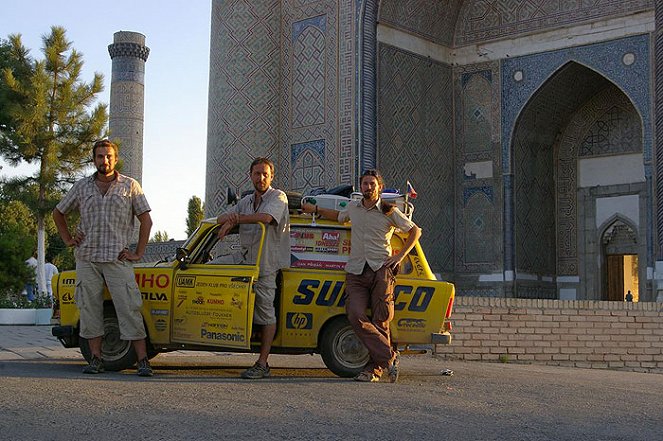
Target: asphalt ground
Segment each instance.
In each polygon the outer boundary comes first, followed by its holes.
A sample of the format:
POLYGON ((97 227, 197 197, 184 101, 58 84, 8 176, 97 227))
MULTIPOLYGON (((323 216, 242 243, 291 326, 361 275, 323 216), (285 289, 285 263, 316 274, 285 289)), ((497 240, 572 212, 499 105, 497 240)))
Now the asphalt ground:
POLYGON ((544 441, 577 440, 646 441, 663 439, 663 376, 655 374, 521 364, 451 361, 429 355, 402 356, 400 380, 396 383, 365 384, 337 377, 325 368, 319 356, 270 355, 272 377, 258 381, 240 380, 239 373, 255 361, 256 354, 179 351, 159 355, 152 360, 155 376, 147 379, 135 376, 135 369, 89 376, 80 372, 85 363, 77 348, 66 349, 50 334, 51 326, 0 326, 0 441, 95 439, 99 441, 243 439, 258 440, 412 440, 511 440, 544 441), (449 368, 455 375, 444 375, 449 368))
MULTIPOLYGON (((83 367, 86 363, 78 348, 64 348, 57 338, 51 335, 51 325, 27 326, 0 325, 0 362, 15 360, 57 360, 79 362, 83 367)), ((160 365, 199 364, 203 361, 207 364, 228 364, 248 367, 254 363, 258 355, 226 352, 200 351, 174 351, 159 355, 151 361, 157 369, 160 365)), ((270 358, 270 365, 276 367, 281 366, 285 368, 325 368, 324 364, 319 356, 295 356, 272 354, 270 358)))

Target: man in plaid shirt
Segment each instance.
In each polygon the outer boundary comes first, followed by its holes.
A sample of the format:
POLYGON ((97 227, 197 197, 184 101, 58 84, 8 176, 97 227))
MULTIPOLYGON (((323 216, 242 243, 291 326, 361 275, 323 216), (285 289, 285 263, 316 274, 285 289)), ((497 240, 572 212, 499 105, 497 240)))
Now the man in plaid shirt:
POLYGON ((108 140, 96 141, 93 147, 93 161, 97 171, 93 175, 77 181, 53 211, 53 217, 59 233, 65 245, 75 247, 77 281, 75 292, 76 303, 80 311, 80 337, 87 339, 92 357, 89 365, 84 368, 83 373, 96 374, 104 371, 101 349, 104 332, 103 294, 104 284, 108 287, 119 322, 121 338, 132 342, 138 361, 138 376, 153 376, 146 352, 146 334, 141 313, 142 297, 135 280, 132 262, 140 260, 144 253, 152 225, 149 206, 139 183, 130 177, 118 173, 115 169, 118 159, 118 147, 108 140), (70 233, 65 215, 74 210, 80 211, 80 221, 74 234, 70 233), (134 229, 134 217, 140 222, 138 243, 134 252, 128 248, 134 229))

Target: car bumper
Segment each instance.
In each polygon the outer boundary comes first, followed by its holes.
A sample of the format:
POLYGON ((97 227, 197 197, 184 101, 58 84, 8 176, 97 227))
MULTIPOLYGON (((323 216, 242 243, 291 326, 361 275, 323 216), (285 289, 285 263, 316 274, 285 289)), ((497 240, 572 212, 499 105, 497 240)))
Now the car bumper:
POLYGON ((76 329, 72 326, 54 326, 52 329, 52 335, 56 337, 62 343, 65 348, 78 347, 78 333, 76 329))
POLYGON ((451 343, 452 337, 450 333, 448 332, 444 332, 442 333, 432 333, 431 336, 431 343, 436 344, 443 344, 447 345, 451 343))

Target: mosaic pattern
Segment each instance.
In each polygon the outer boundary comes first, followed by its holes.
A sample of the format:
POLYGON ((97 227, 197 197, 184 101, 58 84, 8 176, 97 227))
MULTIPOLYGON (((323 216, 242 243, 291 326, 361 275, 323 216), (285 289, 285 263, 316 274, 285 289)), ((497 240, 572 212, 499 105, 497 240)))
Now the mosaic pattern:
MULTIPOLYGON (((549 78, 528 103, 520 116, 514 132, 514 157, 513 162, 515 182, 515 241, 516 270, 539 275, 554 275, 556 270, 556 255, 575 255, 576 244, 572 241, 561 240, 559 244, 570 249, 562 248, 556 251, 555 208, 555 184, 561 193, 570 193, 560 197, 559 205, 565 207, 568 201, 575 200, 576 185, 575 180, 575 159, 568 162, 571 169, 562 169, 554 181, 554 147, 558 141, 558 134, 567 126, 569 117, 595 95, 610 86, 610 82, 594 71, 576 63, 569 63, 549 78)), ((560 211, 557 221, 566 234, 576 234, 577 216, 573 210, 560 211)), ((573 148, 576 152, 580 143, 576 143, 573 148)))
MULTIPOLYGON (((279 132, 280 60, 281 0, 269 0, 257 2, 247 0, 229 0, 212 2, 212 13, 207 161, 205 209, 206 216, 216 215, 225 208, 226 189, 230 187, 241 191, 251 188, 246 171, 252 159, 258 156, 267 156, 274 159, 278 170, 284 170, 279 153, 279 132)), ((275 185, 280 186, 283 174, 276 174, 275 185)))
POLYGON ((288 62, 283 63, 281 71, 283 94, 281 101, 281 142, 283 146, 281 161, 285 170, 283 183, 284 187, 292 189, 308 188, 312 181, 305 177, 310 175, 309 167, 315 167, 315 162, 323 160, 322 169, 317 178, 321 187, 329 187, 344 183, 354 183, 352 168, 354 126, 352 89, 354 70, 353 20, 354 4, 353 0, 306 2, 295 0, 283 0, 282 58, 288 62), (305 154, 308 162, 291 160, 291 146, 321 141, 325 152, 317 157, 311 152, 305 154))
POLYGON ((298 22, 293 25, 293 54, 292 107, 293 111, 292 124, 293 128, 300 128, 324 123, 325 119, 325 33, 326 24, 325 15, 317 18, 298 22))
MULTIPOLYGON (((605 115, 612 113, 615 108, 619 109, 621 115, 633 115, 626 119, 631 125, 620 127, 623 131, 630 134, 642 132, 642 127, 632 104, 624 94, 614 85, 610 85, 590 99, 576 112, 572 115, 568 124, 560 139, 557 166, 557 250, 558 255, 557 270, 557 275, 578 275, 579 266, 578 257, 578 237, 577 162, 588 135, 597 126, 597 122, 604 121, 605 115)), ((642 152, 642 146, 641 135, 632 140, 633 144, 623 144, 617 145, 612 153, 619 153, 642 152)), ((616 138, 626 138, 615 133, 616 138)))
POLYGON ((615 254, 632 253, 637 250, 638 239, 635 231, 630 226, 618 219, 613 224, 608 227, 603 235, 601 242, 605 248, 605 254, 615 254))
MULTIPOLYGON (((654 97, 655 113, 655 121, 656 139, 659 140, 656 150, 656 187, 655 192, 657 201, 663 201, 663 148, 660 140, 663 140, 663 2, 656 2, 655 17, 656 29, 654 38, 655 46, 655 64, 654 68, 655 84, 655 93, 654 97)), ((663 203, 658 203, 656 215, 657 223, 656 227, 658 243, 658 254, 656 260, 663 260, 663 203)))
POLYGON ((466 288, 456 285, 456 296, 462 296, 485 297, 489 297, 498 298, 505 297, 501 289, 491 288, 466 288))
POLYGON ((464 252, 464 262, 468 264, 487 263, 492 264, 498 259, 497 250, 493 245, 494 232, 491 227, 491 223, 494 218, 495 207, 492 198, 483 191, 477 191, 467 202, 463 216, 464 222, 463 229, 465 240, 463 244, 464 252))
POLYGON ((463 0, 381 0, 379 11, 379 22, 405 31, 442 45, 452 46, 456 22, 463 0))
POLYGON ((304 193, 312 189, 326 186, 323 180, 325 165, 325 140, 317 140, 310 142, 292 145, 291 148, 291 161, 293 173, 290 189, 296 191, 304 193))
POLYGON ((595 120, 594 124, 589 130, 589 132, 580 145, 579 156, 583 157, 625 153, 641 151, 642 142, 641 137, 641 129, 639 117, 632 106, 625 108, 618 106, 612 106, 605 113, 595 120))
POLYGON ((516 287, 515 297, 529 299, 557 299, 557 287, 553 283, 529 284, 525 284, 519 281, 516 287))
POLYGON ((509 144, 517 117, 535 92, 557 71, 569 62, 576 62, 596 71, 622 89, 634 104, 643 121, 643 147, 646 162, 651 159, 651 108, 650 103, 651 91, 649 79, 649 36, 642 35, 584 46, 570 48, 522 57, 509 58, 502 61, 502 125, 503 153, 502 163, 506 173, 510 173, 511 155, 509 144), (635 53, 635 62, 629 66, 622 64, 622 56, 626 53, 635 53), (523 81, 517 82, 513 79, 515 71, 521 71, 525 73, 523 81))
POLYGON ((382 170, 388 185, 404 190, 407 179, 411 181, 419 195, 415 202, 414 220, 425 232, 421 240, 426 249, 429 262, 435 271, 453 272, 454 231, 452 138, 451 71, 450 67, 381 43, 378 48, 378 140, 378 167, 382 170))
POLYGON ((359 88, 357 108, 361 115, 357 118, 357 131, 359 139, 359 147, 355 164, 355 174, 359 176, 362 170, 375 167, 377 163, 377 129, 376 122, 378 118, 377 111, 377 89, 376 61, 377 57, 376 48, 378 47, 376 35, 376 25, 378 18, 378 9, 380 0, 356 0, 356 28, 362 31, 358 38, 358 53, 360 69, 357 69, 356 77, 359 88))
POLYGON ((567 26, 609 17, 650 10, 654 7, 654 0, 594 0, 588 1, 560 0, 465 0, 458 16, 455 39, 456 45, 460 46, 472 43, 504 38, 535 31, 539 32, 562 26, 567 26))
POLYGON ((553 152, 552 143, 538 142, 534 135, 540 129, 535 120, 536 112, 527 112, 521 118, 520 124, 523 130, 517 130, 514 137, 515 214, 516 250, 516 270, 539 275, 555 275, 555 218, 553 168, 553 152))
POLYGON ((492 80, 490 71, 482 71, 482 73, 464 75, 462 80, 463 94, 462 110, 463 114, 463 130, 465 142, 464 151, 467 153, 476 153, 480 152, 491 151, 492 145, 491 141, 492 137, 491 115, 493 99, 492 88, 492 80))
POLYGON ((499 128, 499 117, 500 113, 499 100, 500 93, 499 64, 494 62, 455 68, 454 76, 456 129, 456 189, 455 207, 456 215, 456 241, 455 264, 456 272, 469 273, 498 271, 502 269, 503 232, 502 227, 502 203, 499 128), (493 165, 493 178, 479 178, 465 175, 464 169, 467 162, 491 161, 493 165))

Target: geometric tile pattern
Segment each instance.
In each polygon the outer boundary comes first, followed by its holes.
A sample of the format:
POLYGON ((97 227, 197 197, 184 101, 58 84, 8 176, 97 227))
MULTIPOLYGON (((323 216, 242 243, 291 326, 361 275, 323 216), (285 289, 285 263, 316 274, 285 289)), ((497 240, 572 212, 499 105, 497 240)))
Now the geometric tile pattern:
POLYGON ((583 147, 587 144, 587 134, 606 121, 605 115, 616 114, 624 115, 629 125, 621 124, 620 128, 626 135, 614 133, 613 137, 619 139, 630 138, 630 144, 616 143, 610 153, 614 154, 642 152, 641 122, 630 100, 615 85, 611 85, 591 98, 577 111, 571 115, 568 124, 560 137, 557 155, 556 183, 557 191, 557 275, 578 275, 579 268, 578 255, 578 233, 577 162, 583 151, 583 147))
POLYGON ((463 251, 464 263, 469 264, 494 264, 500 256, 499 249, 496 249, 493 244, 496 238, 495 232, 492 227, 492 222, 495 217, 495 207, 491 197, 485 191, 477 191, 468 200, 462 215, 464 225, 462 226, 465 240, 463 244, 463 251))
MULTIPOLYGON (((283 187, 291 189, 301 189, 313 186, 311 167, 322 167, 315 178, 318 187, 331 187, 340 184, 341 156, 347 162, 352 153, 342 154, 342 149, 352 144, 353 130, 347 128, 352 126, 352 92, 338 85, 352 84, 354 69, 354 48, 351 22, 354 15, 354 2, 350 0, 324 1, 282 0, 281 57, 284 61, 281 67, 281 117, 280 126, 281 160, 284 173, 283 187), (292 146, 312 143, 323 146, 324 151, 320 155, 309 149, 300 160, 292 161, 292 146)), ((350 171, 348 165, 344 164, 345 171, 350 171)), ((349 175, 344 178, 350 182, 349 175)))
MULTIPOLYGON (((564 270, 564 275, 577 275, 576 248, 577 215, 574 209, 577 189, 576 178, 576 155, 568 160, 554 149, 558 143, 559 134, 567 127, 569 115, 573 115, 598 93, 610 87, 610 82, 596 72, 577 63, 569 63, 560 69, 532 96, 519 117, 513 136, 513 153, 515 208, 515 234, 516 270, 538 275, 549 276, 559 273, 557 266, 557 255, 561 258, 560 268, 570 264, 564 270), (555 163, 564 164, 555 170, 555 163), (560 230, 561 236, 555 239, 560 230)), ((580 141, 573 145, 577 152, 580 141)), ((596 118, 589 122, 589 128, 596 118)))
POLYGON ((651 160, 652 135, 651 114, 651 93, 649 67, 649 35, 640 35, 588 45, 563 49, 520 57, 507 58, 501 61, 502 69, 502 120, 503 158, 502 163, 505 173, 509 173, 511 164, 510 142, 516 120, 529 100, 554 73, 570 62, 578 62, 597 72, 618 86, 631 100, 641 116, 643 125, 643 151, 646 163, 651 160), (635 63, 628 65, 623 64, 622 59, 625 53, 635 54, 635 63), (514 80, 514 74, 519 71, 524 73, 523 79, 518 82, 514 80))
POLYGON ((378 12, 381 0, 356 0, 356 17, 354 26, 358 30, 357 35, 358 66, 356 75, 358 88, 356 108, 358 147, 356 154, 356 160, 353 167, 356 175, 360 175, 363 170, 376 167, 377 161, 377 83, 377 34, 378 12))
POLYGON ((279 155, 279 130, 280 62, 281 0, 269 0, 257 2, 247 0, 213 1, 211 31, 207 161, 205 207, 206 216, 217 215, 225 209, 226 188, 230 188, 241 191, 251 189, 248 173, 249 164, 255 157, 266 156, 274 160, 277 172, 274 186, 280 187, 283 174, 286 170, 279 155))
POLYGON ((454 76, 455 106, 454 111, 456 123, 455 144, 455 185, 457 189, 455 197, 456 231, 455 269, 457 273, 482 273, 499 271, 503 268, 502 256, 503 244, 502 213, 503 209, 499 121, 500 71, 498 61, 454 68, 454 76), (465 174, 465 167, 468 162, 492 162, 492 177, 478 177, 465 174))
POLYGON ((551 276, 555 274, 555 205, 553 173, 553 142, 538 141, 535 134, 541 130, 536 117, 536 110, 524 112, 520 119, 514 137, 515 218, 516 248, 516 271, 540 275, 551 276))
MULTIPOLYGON (((505 175, 513 173, 515 177, 514 198, 514 221, 505 223, 505 238, 514 237, 516 241, 508 243, 513 250, 505 249, 505 257, 513 253, 517 259, 518 270, 536 273, 534 262, 543 263, 536 255, 534 250, 521 250, 525 243, 536 244, 526 232, 543 231, 526 222, 529 195, 525 191, 520 198, 517 192, 527 190, 522 176, 518 185, 518 171, 511 168, 524 166, 522 159, 514 156, 519 143, 525 142, 515 131, 516 121, 520 124, 523 120, 524 109, 552 78, 564 79, 564 83, 556 88, 557 92, 545 100, 544 108, 553 110, 559 122, 543 121, 544 115, 539 118, 539 131, 552 139, 546 142, 552 146, 555 137, 554 128, 562 129, 561 121, 569 116, 594 93, 612 82, 626 94, 641 116, 643 131, 642 148, 645 167, 645 178, 651 182, 651 168, 646 165, 651 161, 652 147, 651 108, 651 90, 649 70, 649 35, 640 35, 583 46, 563 49, 520 57, 509 58, 501 61, 502 75, 501 101, 502 165, 505 175), (570 66, 579 66, 573 62, 581 63, 585 70, 576 67, 573 75, 555 75, 570 66), (623 62, 624 54, 633 54, 634 62, 628 65, 623 62), (593 79, 579 81, 574 75, 594 75, 593 79), (516 80, 518 72, 522 73, 521 81, 516 80), (526 205, 520 209, 515 207, 521 203, 526 205), (528 255, 536 261, 527 260, 528 255), (559 100, 566 100, 565 105, 559 100)), ((653 243, 652 226, 647 228, 647 247, 653 243)), ((577 268, 562 266, 558 270, 567 273, 577 273, 577 268)), ((544 182, 549 182, 548 178, 531 183, 541 189, 544 182)), ((574 246, 576 241, 566 240, 562 244, 574 246)), ((575 234, 575 220, 570 234, 575 234)), ((547 238, 554 238, 553 230, 547 238)), ((648 248, 648 257, 653 254, 648 248)), ((509 217, 509 213, 505 213, 505 219, 509 217)), ((575 254, 570 250, 570 258, 575 254)), ((542 267, 549 268, 547 263, 542 267)))
POLYGON ((463 2, 456 26, 455 45, 460 46, 472 43, 504 38, 534 31, 542 32, 548 29, 572 25, 616 15, 623 15, 653 9, 655 0, 513 0, 467 0, 463 2))
POLYGON ((293 31, 294 46, 293 59, 292 99, 293 103, 293 128, 300 128, 324 123, 324 117, 325 55, 325 15, 313 20, 307 20, 295 23, 292 29, 303 28, 300 32, 293 31))
POLYGON ((417 190, 418 196, 414 202, 415 208, 413 219, 424 231, 421 240, 432 268, 444 274, 452 274, 454 269, 453 253, 454 247, 454 167, 452 149, 452 110, 451 67, 385 44, 378 44, 378 131, 377 166, 383 172, 387 186, 398 188, 403 192, 408 179, 417 190))
MULTIPOLYGON (((574 115, 596 96, 614 87, 609 80, 595 71, 573 61, 563 66, 543 84, 526 105, 519 118, 513 135, 514 153, 513 161, 515 185, 515 230, 516 270, 543 276, 562 275, 577 275, 577 244, 575 240, 578 222, 575 206, 577 187, 577 149, 582 141, 573 143, 573 158, 567 158, 560 152, 555 151, 559 143, 559 135, 568 127, 569 117, 574 115)), ((588 122, 586 134, 598 117, 606 112, 606 108, 588 122)))
POLYGON ((294 191, 303 192, 316 188, 325 187, 323 179, 323 173, 325 166, 325 140, 317 140, 291 146, 291 161, 293 173, 291 184, 289 188, 294 191))
POLYGON ((636 152, 641 151, 642 146, 640 118, 627 100, 628 108, 613 106, 595 120, 594 125, 590 128, 579 149, 579 156, 583 157, 636 152))
POLYGON ((491 130, 491 113, 493 101, 492 98, 492 79, 489 71, 483 71, 482 73, 472 74, 466 74, 463 76, 462 85, 464 91, 463 96, 462 108, 463 116, 463 129, 465 141, 465 147, 464 151, 468 153, 474 153, 484 151, 490 151, 492 147, 491 142, 492 135, 491 130))
POLYGON ((417 35, 431 41, 448 47, 452 45, 456 22, 463 0, 449 0, 445 1, 435 0, 381 0, 379 10, 379 22, 404 30, 411 34, 417 35))
POLYGON ((655 88, 655 126, 657 143, 656 150, 656 189, 655 193, 657 202, 656 225, 658 251, 656 260, 663 260, 663 203, 659 202, 663 200, 663 2, 657 1, 655 8, 655 17, 656 29, 654 38, 655 48, 655 64, 654 68, 655 88))

